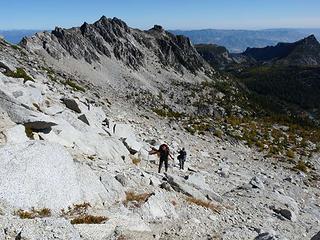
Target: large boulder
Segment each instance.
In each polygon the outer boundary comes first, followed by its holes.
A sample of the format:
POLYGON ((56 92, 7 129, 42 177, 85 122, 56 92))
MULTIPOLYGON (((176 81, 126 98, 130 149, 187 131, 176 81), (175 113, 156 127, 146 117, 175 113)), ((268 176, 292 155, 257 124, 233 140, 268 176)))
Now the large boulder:
POLYGON ((142 219, 147 219, 150 221, 162 221, 166 219, 170 219, 173 220, 177 218, 178 218, 178 216, 175 210, 175 208, 164 192, 158 191, 155 194, 148 198, 148 201, 142 206, 141 210, 143 214, 144 218, 142 219))
POLYGON ((11 78, 0 74, 0 87, 1 91, 5 93, 5 94, 18 102, 23 104, 31 108, 36 110, 38 108, 43 104, 44 100, 44 94, 43 94, 46 90, 46 85, 45 85, 40 82, 30 82, 23 84, 21 79, 11 78))
POLYGON ((31 219, 25 220, 14 218, 4 218, 0 220, 0 224, 1 228, 0 235, 0 239, 21 239, 25 240, 44 239, 50 240, 59 239, 64 239, 81 240, 80 236, 77 230, 72 226, 70 222, 62 218, 58 219, 51 218, 41 219, 31 219))
POLYGON ((42 130, 50 128, 56 125, 56 124, 52 118, 42 113, 34 111, 29 107, 26 105, 19 102, 11 97, 1 90, 0 91, 0 105, 2 109, 6 112, 12 121, 18 124, 22 124, 30 128, 37 130, 42 130))
POLYGON ((17 125, 13 127, 8 129, 5 133, 7 140, 6 138, 7 143, 22 143, 28 141, 29 139, 26 134, 25 131, 25 127, 22 125, 17 125))
POLYGON ((79 105, 80 105, 79 101, 74 99, 68 98, 63 98, 62 101, 66 106, 68 108, 71 110, 75 111, 77 113, 82 113, 82 112, 79 105))
POLYGON ((311 238, 311 240, 320 240, 320 230, 318 233, 311 238))
POLYGON ((186 182, 184 179, 178 176, 172 175, 165 173, 165 174, 167 181, 175 191, 180 192, 190 197, 192 197, 203 200, 207 200, 206 196, 200 191, 186 182))
POLYGON ((106 223, 102 224, 79 224, 73 226, 77 229, 81 236, 81 239, 88 240, 93 240, 116 239, 125 239, 140 240, 140 239, 149 240, 154 239, 153 234, 151 230, 149 225, 143 221, 139 215, 130 213, 122 212, 120 209, 120 212, 110 216, 110 219, 106 223))
POLYGON ((103 186, 97 177, 91 171, 75 164, 71 156, 61 145, 49 143, 41 141, 30 141, 25 143, 13 144, 8 144, 0 148, 0 198, 16 208, 28 209, 32 207, 39 208, 49 208, 53 210, 59 210, 80 202, 89 202, 92 204, 101 204, 105 201, 108 201, 106 192, 103 186))
POLYGON ((122 139, 123 142, 130 152, 130 153, 134 154, 140 151, 140 150, 143 146, 143 144, 137 141, 137 140, 134 133, 132 128, 129 125, 125 124, 116 124, 114 128, 115 132, 114 131, 115 135, 122 139))

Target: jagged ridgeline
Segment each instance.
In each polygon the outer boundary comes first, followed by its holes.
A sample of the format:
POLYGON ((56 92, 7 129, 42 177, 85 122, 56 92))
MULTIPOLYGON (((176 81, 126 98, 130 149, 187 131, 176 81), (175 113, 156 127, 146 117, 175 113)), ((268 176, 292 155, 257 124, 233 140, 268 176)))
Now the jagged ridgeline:
POLYGON ((28 49, 33 49, 33 46, 41 47, 45 50, 53 57, 59 59, 69 55, 77 59, 84 59, 89 63, 100 61, 102 56, 113 57, 123 62, 128 66, 137 70, 145 65, 148 52, 152 52, 163 65, 173 67, 180 71, 182 66, 191 71, 194 72, 205 66, 206 64, 193 47, 189 39, 183 36, 177 36, 165 31, 161 26, 157 26, 147 31, 142 31, 135 29, 129 28, 126 23, 117 18, 109 19, 104 16, 99 20, 92 24, 84 23, 81 27, 68 29, 57 28, 51 32, 39 33, 32 37, 23 39, 20 45, 28 49))

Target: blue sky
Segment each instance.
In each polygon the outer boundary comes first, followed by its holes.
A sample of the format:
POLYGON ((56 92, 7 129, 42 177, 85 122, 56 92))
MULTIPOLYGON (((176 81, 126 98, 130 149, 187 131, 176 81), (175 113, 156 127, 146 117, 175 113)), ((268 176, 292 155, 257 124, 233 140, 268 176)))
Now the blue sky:
POLYGON ((254 29, 292 27, 320 28, 320 0, 118 0, 114 1, 104 0, 1 0, 0 17, 0 29, 51 29, 56 26, 69 27, 81 25, 84 21, 93 22, 98 19, 103 15, 110 17, 117 17, 122 19, 127 22, 129 26, 145 29, 152 27, 155 23, 163 26, 167 29, 192 29, 215 28, 240 29, 254 29))

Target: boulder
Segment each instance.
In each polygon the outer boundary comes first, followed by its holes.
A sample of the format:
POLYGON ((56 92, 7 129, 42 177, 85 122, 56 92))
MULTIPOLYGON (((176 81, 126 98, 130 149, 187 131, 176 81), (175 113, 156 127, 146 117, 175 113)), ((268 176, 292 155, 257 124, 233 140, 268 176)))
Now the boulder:
POLYGON ((143 146, 143 144, 138 142, 133 131, 133 130, 129 125, 125 124, 116 124, 115 131, 115 135, 119 137, 125 144, 129 151, 133 151, 136 153, 140 151, 140 150, 143 146))
POLYGON ((39 108, 42 104, 44 100, 42 93, 42 90, 46 89, 46 86, 40 83, 25 83, 23 86, 21 80, 22 79, 10 78, 3 75, 0 75, 0 87, 1 91, 11 98, 15 100, 21 104, 23 104, 34 110, 38 110, 39 108))
POLYGON ((24 126, 33 130, 37 130, 41 131, 46 130, 50 130, 53 126, 57 125, 56 123, 49 120, 42 119, 36 120, 38 119, 29 119, 24 122, 24 126))
POLYGON ((296 214, 292 211, 288 209, 274 209, 274 213, 275 212, 279 214, 286 219, 287 219, 294 222, 297 220, 296 214))
POLYGON ((125 201, 126 195, 124 189, 120 182, 117 181, 116 178, 109 176, 111 175, 107 172, 105 172, 100 174, 99 178, 106 191, 107 198, 109 202, 105 203, 105 205, 110 205, 114 203, 115 202, 122 202, 124 199, 125 201))
POLYGON ((66 109, 65 108, 63 105, 54 104, 56 105, 51 106, 47 108, 44 108, 43 112, 44 110, 44 114, 45 113, 48 115, 53 116, 62 112, 66 109))
POLYGON ((254 176, 250 181, 251 186, 254 188, 264 189, 264 185, 263 181, 259 178, 260 177, 254 176))
POLYGON ((311 240, 320 240, 320 231, 312 237, 311 240))
POLYGON ((67 98, 63 98, 62 101, 66 106, 68 108, 76 112, 77 113, 82 113, 82 112, 79 106, 79 101, 75 100, 76 99, 67 98))
POLYGON ((98 204, 105 200, 100 197, 108 196, 99 180, 87 169, 78 168, 74 163, 72 158, 68 152, 60 145, 39 141, 28 141, 28 142, 16 144, 8 144, 0 148, 0 198, 4 200, 16 208, 28 209, 32 207, 38 208, 49 208, 53 210, 59 210, 80 202, 90 201, 93 204, 98 204))
POLYGON ((201 173, 194 173, 188 176, 188 178, 186 182, 191 185, 197 189, 210 200, 214 200, 221 203, 222 201, 223 203, 223 198, 217 193, 212 190, 210 186, 206 183, 204 174, 200 172, 201 173))
POLYGON ((96 129, 89 126, 80 121, 76 117, 74 123, 71 117, 67 115, 63 115, 55 119, 58 125, 51 128, 55 135, 47 135, 45 139, 50 140, 50 139, 54 142, 59 142, 59 139, 63 139, 64 143, 72 146, 80 153, 87 155, 96 155, 102 158, 119 164, 124 163, 122 156, 127 156, 130 154, 121 141, 114 137, 110 137, 107 135, 100 132, 96 131, 96 129), (67 117, 68 121, 63 118, 67 117))
POLYGON ((178 216, 175 210, 175 208, 168 198, 167 199, 166 193, 158 191, 155 194, 149 197, 148 200, 141 208, 144 218, 142 219, 146 219, 150 221, 162 221, 166 219, 173 219, 171 220, 178 218, 178 216))
POLYGON ((128 181, 128 180, 124 174, 119 174, 115 176, 115 178, 122 186, 126 186, 128 181))
POLYGON ((57 219, 53 218, 39 219, 30 219, 26 220, 13 218, 4 218, 0 220, 1 231, 0 234, 0 239, 21 239, 25 240, 44 239, 52 240, 55 239, 64 239, 81 240, 80 236, 77 230, 71 225, 69 221, 61 218, 57 219))
POLYGON ((15 72, 16 70, 16 68, 9 63, 3 60, 1 60, 0 64, 0 68, 3 68, 7 71, 15 72))
POLYGON ((89 126, 90 126, 90 124, 85 114, 83 114, 79 116, 78 119, 80 120, 89 126))
POLYGON ((272 233, 266 232, 264 233, 262 233, 258 235, 255 239, 256 240, 275 240, 279 239, 275 237, 272 233))
POLYGON ((7 143, 22 143, 27 141, 30 139, 26 136, 25 127, 22 125, 17 125, 7 130, 5 133, 7 139, 7 143))
POLYGON ((180 192, 188 196, 193 197, 198 199, 207 200, 207 199, 204 194, 203 194, 198 190, 188 184, 187 184, 185 180, 177 176, 167 174, 166 172, 165 174, 167 181, 175 191, 180 192))
POLYGON ((41 130, 49 128, 56 125, 56 124, 53 119, 46 115, 38 112, 33 111, 27 106, 18 102, 11 97, 7 95, 7 94, 0 90, 0 105, 2 109, 6 112, 12 121, 18 124, 22 124, 33 129, 37 130, 41 130))
POLYGON ((128 215, 125 213, 123 213, 110 216, 110 219, 103 224, 85 224, 73 225, 81 235, 81 239, 88 240, 94 240, 117 239, 122 239, 126 235, 125 239, 129 239, 136 240, 144 239, 148 240, 154 239, 152 232, 148 224, 147 224, 137 215, 131 215, 133 214, 128 215))

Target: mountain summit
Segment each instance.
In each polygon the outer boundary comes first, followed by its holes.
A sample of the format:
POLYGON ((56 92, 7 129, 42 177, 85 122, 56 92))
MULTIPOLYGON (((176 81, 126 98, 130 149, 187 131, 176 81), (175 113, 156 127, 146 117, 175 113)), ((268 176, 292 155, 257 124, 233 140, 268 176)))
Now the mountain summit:
POLYGON ((279 43, 275 46, 270 46, 263 48, 248 48, 243 54, 246 56, 251 57, 258 61, 266 62, 267 61, 271 61, 287 65, 320 65, 320 45, 314 35, 311 35, 299 41, 292 43, 279 43))
POLYGON ((104 16, 92 24, 85 23, 80 27, 75 27, 70 29, 56 28, 51 33, 47 32, 39 33, 32 37, 23 39, 20 45, 30 50, 41 49, 45 50, 48 54, 57 59, 70 56, 78 60, 83 59, 88 63, 99 62, 105 57, 121 61, 126 65, 136 70, 149 64, 148 60, 156 58, 158 62, 167 67, 171 67, 179 71, 184 68, 188 71, 194 72, 199 70, 203 67, 208 67, 192 45, 189 39, 183 36, 176 36, 166 31, 160 26, 156 26, 148 31, 142 31, 128 27, 126 23, 117 18, 108 18, 104 16))

